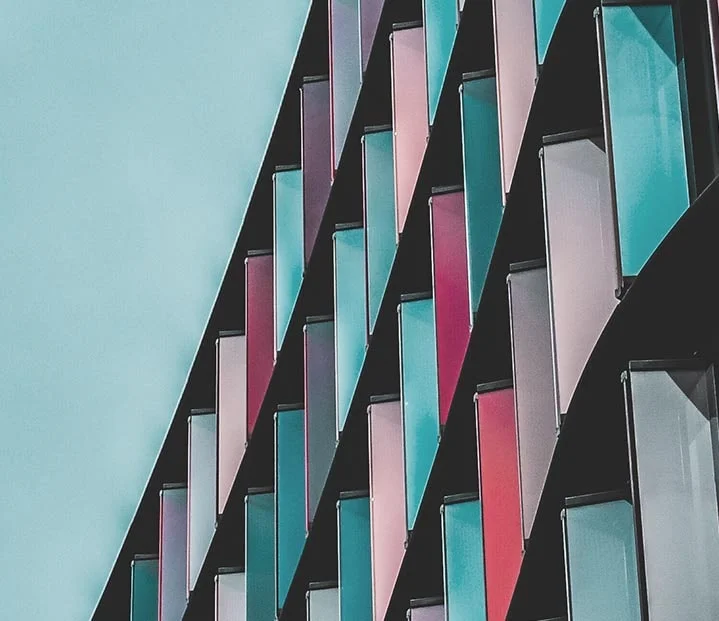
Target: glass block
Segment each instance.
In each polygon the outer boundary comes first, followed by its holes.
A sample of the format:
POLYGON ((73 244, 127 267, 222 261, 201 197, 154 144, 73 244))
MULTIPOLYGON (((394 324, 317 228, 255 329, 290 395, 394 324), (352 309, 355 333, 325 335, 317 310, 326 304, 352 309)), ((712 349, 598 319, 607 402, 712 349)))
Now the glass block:
POLYGON ((628 424, 633 503, 639 531, 639 562, 646 587, 646 610, 642 616, 657 621, 682 618, 700 621, 714 619, 719 617, 719 591, 715 588, 719 577, 719 519, 717 489, 717 407, 714 368, 696 360, 631 362, 624 377, 628 424))
POLYGON ((246 621, 246 593, 245 574, 243 568, 219 568, 215 580, 215 621, 246 621))
POLYGON ((439 444, 440 434, 437 373, 436 342, 434 324, 434 304, 432 298, 423 294, 403 296, 398 308, 400 353, 402 416, 404 440, 404 456, 406 480, 406 510, 408 531, 413 529, 439 444))
POLYGON ((402 411, 399 395, 388 395, 379 397, 372 397, 368 412, 369 461, 369 477, 370 487, 373 617, 374 621, 383 621, 388 607, 404 554, 404 544, 407 532, 405 502, 405 481, 403 455, 402 411))
POLYGON ((305 434, 304 421, 304 411, 300 405, 279 405, 275 417, 275 524, 276 610, 282 609, 305 543, 305 523, 304 438, 305 434))
POLYGON ((249 489, 245 501, 245 541, 246 619, 275 619, 275 604, 275 506, 273 490, 267 488, 249 489))
POLYGON ((214 411, 193 410, 188 419, 188 509, 187 520, 188 526, 187 593, 188 597, 194 589, 215 531, 217 495, 216 481, 217 463, 217 418, 214 411))
POLYGON ((175 621, 182 618, 186 605, 187 553, 188 532, 187 527, 188 501, 188 491, 185 485, 165 484, 160 493, 159 556, 159 621, 175 621))
POLYGON ((274 239, 274 276, 273 280, 274 292, 274 351, 279 352, 282 347, 294 307, 298 298, 303 278, 304 263, 302 171, 298 168, 284 167, 277 169, 273 177, 274 239))
POLYGON ((658 246, 690 204, 688 168, 686 151, 689 133, 683 113, 683 60, 677 54, 674 27, 674 12, 671 4, 644 4, 610 5, 602 6, 598 21, 600 53, 603 82, 605 129, 609 153, 621 257, 622 274, 626 277, 636 276, 658 246))
POLYGON ((130 621, 156 621, 158 617, 159 562, 157 555, 135 555, 131 564, 131 578, 130 621))
POLYGON ((442 89, 446 76, 457 31, 457 9, 456 0, 423 0, 423 19, 425 39, 426 72, 429 120, 429 125, 433 126, 442 89))
POLYGON ((344 621, 367 621, 372 618, 371 546, 370 535, 370 501, 367 491, 362 492, 341 492, 337 507, 338 533, 338 564, 340 619, 344 621))
POLYGON ((382 127, 366 129, 362 141, 364 222, 366 251, 368 337, 373 333, 384 293, 388 282, 397 247, 394 199, 393 151, 393 135, 391 125, 382 127))
POLYGON ((486 621, 486 603, 482 519, 480 502, 476 494, 464 494, 451 497, 445 497, 442 512, 443 558, 445 615, 445 621, 463 621, 469 619, 480 621, 486 621))
POLYGON ((460 102, 465 199, 470 322, 472 326, 481 298, 502 219, 503 207, 496 80, 492 71, 474 74, 465 74, 460 90, 460 102))

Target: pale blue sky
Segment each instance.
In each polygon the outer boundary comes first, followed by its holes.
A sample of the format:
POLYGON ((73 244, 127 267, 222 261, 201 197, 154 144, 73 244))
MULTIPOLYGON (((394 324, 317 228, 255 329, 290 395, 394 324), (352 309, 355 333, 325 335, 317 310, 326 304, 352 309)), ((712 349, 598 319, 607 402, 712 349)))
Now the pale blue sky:
POLYGON ((3 619, 77 621, 90 616, 138 501, 177 402, 237 233, 291 64, 310 0, 0 0, 0 363, 0 590, 3 619))

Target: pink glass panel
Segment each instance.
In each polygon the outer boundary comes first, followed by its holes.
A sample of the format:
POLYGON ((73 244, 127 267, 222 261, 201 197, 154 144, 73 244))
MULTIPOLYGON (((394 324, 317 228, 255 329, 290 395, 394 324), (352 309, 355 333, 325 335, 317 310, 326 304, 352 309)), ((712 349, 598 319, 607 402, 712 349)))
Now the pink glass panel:
POLYGON ((381 15, 385 0, 360 0, 360 35, 361 57, 362 69, 363 75, 366 70, 373 42, 377 33, 377 29, 381 15))
POLYGON ((465 240, 466 234, 463 191, 457 191, 434 195, 431 200, 432 262, 439 384, 439 404, 440 424, 445 425, 459 376, 469 339, 470 329, 467 254, 465 240))
POLYGON ((254 428, 272 374, 274 362, 273 288, 273 256, 267 254, 251 254, 246 259, 246 300, 247 374, 247 434, 249 439, 254 428))
POLYGON ((511 387, 476 394, 475 399, 477 418, 480 491, 484 540, 486 588, 487 598, 487 621, 505 621, 507 613, 522 561, 523 537, 520 502, 516 422, 514 408, 514 392, 511 387))
POLYGON ((424 33, 421 25, 414 27, 395 30, 391 36, 392 110, 394 133, 395 201, 397 229, 398 235, 402 233, 409 209, 425 151, 429 132, 425 67, 424 33))
POLYGON ((400 400, 371 403, 369 410, 369 465, 370 475, 372 568, 373 598, 373 621, 383 621, 404 554, 404 545, 406 534, 406 514, 404 504, 404 473, 402 449, 403 441, 400 400))
POLYGON ((246 338, 244 334, 220 335, 216 343, 216 410, 218 418, 218 476, 217 515, 223 514, 229 493, 244 456, 247 432, 247 393, 246 388, 247 364, 246 338))
POLYGON ((503 189, 506 196, 510 189, 535 89, 536 65, 535 33, 533 0, 493 0, 494 10, 495 56, 498 96, 503 189))
POLYGON ((302 153, 301 166, 303 173, 304 251, 305 265, 308 262, 316 240, 329 195, 332 177, 330 139, 330 97, 329 80, 325 78, 308 80, 303 85, 301 91, 302 122, 301 129, 302 153))

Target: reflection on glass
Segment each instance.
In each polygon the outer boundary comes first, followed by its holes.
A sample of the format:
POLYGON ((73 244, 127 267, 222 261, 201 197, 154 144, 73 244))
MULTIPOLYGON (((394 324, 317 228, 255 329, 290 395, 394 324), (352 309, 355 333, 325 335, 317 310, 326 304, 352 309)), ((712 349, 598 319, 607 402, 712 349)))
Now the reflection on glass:
POLYGON ((682 93, 683 72, 682 59, 677 56, 674 28, 674 12, 671 4, 603 5, 598 23, 602 55, 605 101, 605 129, 608 135, 621 253, 623 276, 635 276, 690 204, 685 135, 689 135, 684 119, 682 93))
POLYGON ((372 617, 372 599, 370 537, 370 500, 366 492, 341 492, 337 507, 338 533, 338 560, 340 616, 343 621, 366 621, 372 617))
POLYGON ((444 598, 446 609, 445 621, 463 621, 469 619, 486 620, 486 605, 482 524, 480 501, 475 494, 465 494, 453 497, 446 497, 442 509, 443 555, 444 583, 444 598))
POLYGON ((402 296, 402 301, 398 307, 400 352, 402 417, 404 440, 404 456, 406 479, 406 505, 407 525, 409 532, 413 529, 421 501, 427 484, 439 443, 440 430, 438 406, 437 366, 435 338, 433 300, 425 294, 402 296))
POLYGON ((423 0, 423 18, 425 37, 426 71, 428 103, 429 111, 429 125, 433 126, 442 88, 448 68, 451 54, 457 31, 457 14, 456 7, 446 0, 423 0))
POLYGON ((274 534, 275 530, 274 493, 269 489, 250 489, 245 499, 245 568, 246 590, 246 619, 275 619, 275 548, 274 534))
POLYGON ((647 617, 655 621, 673 620, 680 618, 707 621, 719 618, 719 521, 716 474, 717 411, 714 368, 697 368, 697 362, 684 363, 631 363, 625 380, 634 503, 642 535, 639 545, 644 568, 648 605, 647 617))
POLYGON ((159 568, 157 555, 135 555, 131 564, 131 576, 130 621, 153 621, 158 619, 158 576, 159 568))
POLYGON ((563 515, 569 608, 572 618, 590 621, 603 621, 608 618, 617 621, 641 621, 633 512, 631 504, 623 499, 603 500, 601 495, 569 499, 563 515))
POLYGON ((282 347, 293 310, 297 300, 302 282, 304 266, 302 171, 298 168, 278 168, 273 176, 274 236, 274 320, 275 324, 274 339, 274 349, 277 353, 282 347))
POLYGON ((246 621, 245 611, 246 601, 246 594, 245 575, 242 568, 219 568, 215 580, 215 621, 246 621))
POLYGON ((186 605, 187 543, 188 536, 187 529, 188 497, 187 488, 184 484, 165 484, 160 493, 159 571, 160 578, 159 597, 159 621, 175 621, 182 618, 186 605))

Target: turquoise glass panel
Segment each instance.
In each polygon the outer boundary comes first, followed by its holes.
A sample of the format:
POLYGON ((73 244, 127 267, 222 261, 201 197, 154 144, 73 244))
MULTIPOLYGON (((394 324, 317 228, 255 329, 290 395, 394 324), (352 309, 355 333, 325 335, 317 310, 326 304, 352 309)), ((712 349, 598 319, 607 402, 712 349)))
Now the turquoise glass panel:
POLYGON ((276 570, 276 606, 278 610, 282 608, 304 546, 305 536, 305 516, 304 409, 277 411, 275 418, 275 488, 276 536, 275 540, 276 570))
POLYGON ((274 255, 275 351, 279 351, 282 346, 292 313, 298 297, 303 278, 304 260, 302 171, 294 169, 275 172, 273 179, 274 228, 274 255))
POLYGON ((668 5, 604 6, 602 12, 604 55, 612 161, 623 276, 635 276, 689 205, 688 170, 685 143, 686 130, 682 113, 681 64, 678 60, 675 41, 673 8, 668 5))
POLYGON ((571 618, 584 621, 602 621, 609 619, 616 621, 641 621, 633 512, 632 505, 623 499, 597 504, 567 508, 564 515, 565 537, 565 550, 567 567, 569 602, 571 618))
POLYGON ((334 235, 334 296, 335 342, 336 402, 337 428, 338 438, 344 426, 365 356, 366 314, 365 264, 364 253, 364 233, 361 227, 337 230, 334 235))
POLYGON ((372 619, 371 545, 370 536, 370 503, 368 495, 351 498, 341 498, 338 503, 338 558, 340 613, 340 621, 367 621, 372 619))
POLYGON ((131 563, 131 606, 130 621, 157 621, 158 617, 159 564, 158 557, 154 556, 145 558, 136 557, 131 563))
POLYGON ((364 211, 366 239, 367 278, 368 335, 373 333, 382 300, 387 284, 396 252, 396 223, 394 205, 393 141, 392 129, 365 134, 363 141, 363 163, 364 211))
POLYGON ((473 325, 485 283, 501 222, 503 211, 503 201, 500 159, 500 148, 497 101, 495 76, 464 79, 460 92, 464 177, 470 312, 470 320, 473 325))
POLYGON ((543 66, 547 51, 566 0, 534 0, 535 23, 537 54, 537 63, 543 66))
POLYGON ((248 493, 245 502, 245 568, 246 590, 246 619, 265 619, 270 620, 275 618, 275 568, 274 539, 275 531, 274 492, 248 493))
POLYGON ((442 511, 444 590, 445 612, 445 621, 463 621, 467 619, 482 621, 487 620, 484 563, 483 539, 480 501, 476 499, 443 505, 442 511))
POLYGON ((439 418, 437 366, 433 304, 433 300, 429 298, 402 302, 399 309, 402 421, 403 425, 405 470, 406 474, 406 506, 408 530, 412 531, 438 447, 440 430, 439 418))
POLYGON ((457 31, 457 7, 456 0, 423 0, 424 25, 427 73, 427 88, 429 119, 429 125, 433 125, 440 97, 457 31))

